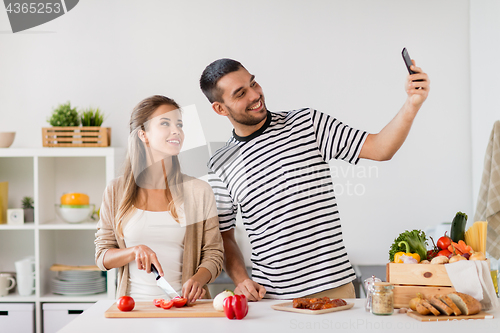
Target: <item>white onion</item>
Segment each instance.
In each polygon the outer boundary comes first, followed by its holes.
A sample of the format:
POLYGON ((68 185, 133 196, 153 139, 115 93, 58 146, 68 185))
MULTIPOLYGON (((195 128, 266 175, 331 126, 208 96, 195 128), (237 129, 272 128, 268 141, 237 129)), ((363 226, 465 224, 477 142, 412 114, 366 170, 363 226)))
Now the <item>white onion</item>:
POLYGON ((223 307, 223 303, 224 299, 230 296, 233 296, 234 294, 232 291, 226 290, 217 295, 214 299, 213 302, 213 306, 216 311, 224 311, 223 307))

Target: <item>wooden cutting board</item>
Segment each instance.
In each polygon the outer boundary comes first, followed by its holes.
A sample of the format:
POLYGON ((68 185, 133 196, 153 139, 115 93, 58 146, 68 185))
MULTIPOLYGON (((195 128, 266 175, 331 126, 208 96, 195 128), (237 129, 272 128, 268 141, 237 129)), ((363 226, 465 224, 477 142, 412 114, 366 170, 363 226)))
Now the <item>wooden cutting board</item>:
POLYGON ((437 316, 432 315, 422 315, 415 311, 411 311, 406 314, 411 317, 420 321, 452 321, 456 320, 479 319, 493 319, 494 317, 493 315, 482 311, 477 314, 473 315, 462 315, 456 316, 452 315, 452 316, 441 315, 437 316))
POLYGON ((293 302, 285 302, 287 303, 283 303, 271 305, 271 309, 272 308, 279 311, 285 311, 298 313, 309 314, 315 315, 345 310, 347 310, 353 307, 355 303, 347 303, 347 305, 343 306, 326 309, 319 310, 315 310, 295 308, 293 306, 293 302))
POLYGON ((197 300, 193 305, 177 308, 173 307, 169 309, 164 309, 156 307, 153 303, 153 301, 141 301, 135 302, 135 306, 132 311, 124 312, 117 309, 116 302, 105 312, 105 318, 142 318, 181 317, 225 317, 224 312, 216 311, 213 307, 213 300, 197 300))

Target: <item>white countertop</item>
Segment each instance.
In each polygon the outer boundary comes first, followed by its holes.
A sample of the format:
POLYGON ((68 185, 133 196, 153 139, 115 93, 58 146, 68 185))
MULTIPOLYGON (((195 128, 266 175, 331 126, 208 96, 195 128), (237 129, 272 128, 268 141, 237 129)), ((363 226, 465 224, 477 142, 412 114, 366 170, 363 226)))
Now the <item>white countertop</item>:
POLYGON ((231 320, 224 318, 104 318, 104 312, 115 302, 111 300, 103 300, 99 301, 59 331, 59 333, 140 332, 212 332, 261 333, 270 332, 274 333, 289 332, 346 332, 357 331, 430 333, 435 332, 479 332, 484 333, 500 331, 500 309, 488 312, 494 315, 495 319, 428 322, 420 322, 404 314, 395 313, 390 316, 376 316, 364 310, 364 299, 346 299, 347 303, 354 302, 354 307, 348 310, 318 315, 310 315, 279 311, 273 310, 270 305, 284 302, 285 301, 267 300, 250 303, 248 315, 242 320, 231 320))

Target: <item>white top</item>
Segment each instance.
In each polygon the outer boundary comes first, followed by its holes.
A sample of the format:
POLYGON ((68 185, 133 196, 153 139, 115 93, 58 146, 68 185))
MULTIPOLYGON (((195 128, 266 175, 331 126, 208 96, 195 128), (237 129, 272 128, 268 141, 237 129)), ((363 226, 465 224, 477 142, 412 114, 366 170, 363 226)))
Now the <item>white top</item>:
MULTIPOLYGON (((124 240, 127 247, 131 247, 139 245, 145 245, 155 252, 160 263, 164 273, 164 277, 179 294, 181 294, 182 284, 182 262, 184 245, 185 225, 185 218, 181 218, 180 224, 174 220, 169 211, 160 212, 148 211, 138 209, 124 227, 124 240)), ((157 298, 165 298, 166 294, 157 286, 154 274, 147 274, 146 271, 138 269, 136 261, 129 262, 129 281, 127 294, 136 299, 151 300, 157 298)))

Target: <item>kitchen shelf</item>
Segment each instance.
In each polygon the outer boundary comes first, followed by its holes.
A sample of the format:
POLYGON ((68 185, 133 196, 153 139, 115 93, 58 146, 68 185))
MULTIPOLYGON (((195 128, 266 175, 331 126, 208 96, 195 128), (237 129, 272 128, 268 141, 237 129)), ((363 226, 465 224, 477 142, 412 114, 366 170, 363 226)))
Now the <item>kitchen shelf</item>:
POLYGON ((59 295, 51 293, 47 293, 40 297, 40 301, 45 303, 50 302, 64 303, 71 302, 96 302, 105 299, 109 299, 108 294, 104 293, 89 295, 67 296, 63 295, 59 295))
POLYGON ((91 221, 73 224, 64 222, 55 214, 55 204, 59 204, 62 193, 79 192, 89 195, 91 204, 95 204, 97 210, 101 204, 102 196, 106 185, 116 176, 125 156, 125 149, 121 148, 107 147, 103 148, 34 148, 0 149, 0 182, 9 181, 9 208, 21 208, 21 200, 23 196, 31 196, 34 200, 34 222, 17 225, 0 224, 0 271, 16 272, 14 262, 29 256, 35 258, 35 293, 29 296, 21 296, 16 292, 0 298, 0 303, 20 303, 31 302, 35 304, 36 333, 42 333, 42 303, 95 302, 99 300, 115 298, 116 269, 104 273, 107 279, 107 292, 99 294, 85 295, 59 295, 51 293, 50 282, 57 274, 49 270, 54 263, 70 265, 94 265, 94 243, 97 221, 91 221))
POLYGON ((77 223, 72 224, 59 221, 50 221, 43 224, 36 225, 32 222, 27 222, 22 225, 16 225, 0 224, 0 230, 33 230, 37 229, 38 230, 96 230, 97 225, 97 221, 77 223))
POLYGON ((16 225, 0 224, 0 230, 33 230, 35 229, 35 225, 34 222, 27 222, 22 225, 16 225))
POLYGON ((37 299, 35 295, 27 296, 22 296, 18 294, 17 290, 16 288, 16 292, 12 294, 8 294, 7 296, 3 296, 1 299, 1 303, 26 302, 36 302, 37 299))
POLYGON ((76 223, 72 224, 59 221, 49 221, 49 222, 42 224, 41 224, 37 227, 41 230, 96 230, 97 225, 97 221, 88 222, 76 223))

